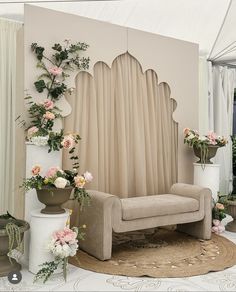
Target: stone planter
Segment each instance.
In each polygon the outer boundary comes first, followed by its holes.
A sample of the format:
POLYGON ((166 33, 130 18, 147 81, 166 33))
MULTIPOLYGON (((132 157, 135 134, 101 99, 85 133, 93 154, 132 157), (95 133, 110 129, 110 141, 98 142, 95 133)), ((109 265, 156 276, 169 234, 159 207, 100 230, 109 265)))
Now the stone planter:
POLYGON ((62 189, 53 187, 43 187, 43 188, 39 190, 38 188, 37 193, 38 200, 42 203, 46 205, 46 207, 40 211, 42 212, 40 213, 49 214, 58 214, 65 213, 65 209, 62 208, 61 205, 69 200, 73 187, 67 187, 62 189))
POLYGON ((228 200, 227 203, 228 204, 227 209, 227 213, 233 217, 233 221, 232 221, 226 225, 226 230, 232 232, 236 232, 236 201, 234 201, 228 200))
MULTIPOLYGON (((17 271, 21 270, 21 266, 20 264, 16 262, 16 260, 11 258, 11 262, 10 260, 7 254, 8 254, 9 250, 9 238, 5 228, 6 225, 9 221, 5 219, 0 219, 0 277, 7 276, 10 272, 17 271)), ((22 240, 23 240, 24 232, 28 230, 29 229, 29 225, 26 221, 22 220, 16 220, 17 225, 20 227, 21 239, 22 240)), ((13 247, 14 250, 17 246, 17 242, 14 242, 13 247)))
POLYGON ((204 162, 204 157, 202 157, 203 153, 203 151, 201 151, 201 148, 197 148, 196 146, 193 146, 194 154, 199 158, 199 162, 198 160, 197 163, 204 164, 213 164, 210 159, 214 157, 215 157, 216 154, 219 147, 217 146, 208 146, 208 151, 206 153, 205 160, 204 162))

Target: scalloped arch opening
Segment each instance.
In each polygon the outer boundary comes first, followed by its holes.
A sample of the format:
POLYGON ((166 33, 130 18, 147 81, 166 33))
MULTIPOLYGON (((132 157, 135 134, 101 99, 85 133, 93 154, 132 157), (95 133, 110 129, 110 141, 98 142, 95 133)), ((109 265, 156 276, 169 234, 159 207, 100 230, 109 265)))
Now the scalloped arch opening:
POLYGON ((76 85, 75 96, 72 103, 73 113, 66 121, 65 127, 80 133, 82 140, 80 146, 80 167, 82 172, 88 169, 94 174, 94 180, 89 188, 114 194, 123 197, 143 196, 168 192, 172 184, 177 181, 178 161, 177 157, 178 141, 178 124, 174 121, 172 116, 177 104, 175 100, 170 97, 171 93, 169 85, 164 82, 158 84, 158 74, 150 68, 144 72, 138 60, 128 53, 124 53, 115 58, 111 67, 101 61, 94 64, 93 75, 87 72, 80 72, 76 78, 76 85))

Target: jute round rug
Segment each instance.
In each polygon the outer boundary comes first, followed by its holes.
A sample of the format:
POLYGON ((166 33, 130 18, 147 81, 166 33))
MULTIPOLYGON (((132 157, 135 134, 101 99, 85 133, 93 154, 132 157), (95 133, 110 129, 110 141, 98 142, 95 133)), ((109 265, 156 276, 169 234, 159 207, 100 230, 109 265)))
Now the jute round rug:
POLYGON ((72 258, 71 263, 82 268, 100 273, 116 275, 135 276, 166 277, 186 277, 200 275, 213 271, 218 271, 223 270, 236 264, 236 245, 224 237, 213 234, 211 240, 206 241, 196 239, 185 234, 170 230, 158 229, 155 233, 149 234, 137 239, 125 241, 113 246, 112 259, 107 261, 100 261, 84 252, 80 250, 77 255, 77 260, 72 258))

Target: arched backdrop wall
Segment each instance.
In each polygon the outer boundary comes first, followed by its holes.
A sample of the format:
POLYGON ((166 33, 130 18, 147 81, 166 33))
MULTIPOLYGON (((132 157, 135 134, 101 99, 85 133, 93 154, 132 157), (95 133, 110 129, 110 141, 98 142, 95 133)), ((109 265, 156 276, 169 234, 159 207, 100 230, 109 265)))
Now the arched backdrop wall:
MULTIPOLYGON (((178 182, 192 183, 193 178, 192 153, 183 143, 182 128, 187 127, 198 129, 199 124, 198 87, 198 45, 191 43, 141 31, 77 16, 29 5, 25 5, 24 41, 25 49, 25 87, 32 95, 39 96, 32 85, 39 74, 36 64, 35 58, 29 49, 32 42, 36 42, 48 49, 55 43, 61 42, 65 39, 70 39, 75 42, 78 41, 83 41, 89 44, 90 46, 86 54, 91 60, 89 73, 93 74, 93 67, 96 62, 101 61, 106 63, 110 66, 116 57, 127 51, 139 61, 144 71, 148 69, 153 69, 158 75, 159 83, 163 82, 167 82, 171 89, 171 98, 175 99, 177 103, 177 108, 174 113, 173 119, 178 122, 179 127, 178 148, 178 182)), ((70 85, 75 87, 75 78, 77 71, 70 77, 70 85)))

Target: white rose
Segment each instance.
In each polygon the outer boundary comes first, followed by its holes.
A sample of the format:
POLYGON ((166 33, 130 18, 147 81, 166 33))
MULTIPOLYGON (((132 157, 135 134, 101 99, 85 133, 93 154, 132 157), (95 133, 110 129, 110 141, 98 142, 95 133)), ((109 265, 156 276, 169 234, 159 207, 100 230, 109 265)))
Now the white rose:
POLYGON ((93 179, 93 177, 91 173, 87 171, 84 173, 84 177, 87 182, 91 182, 93 179))
POLYGON ((201 141, 206 141, 208 139, 204 136, 200 136, 199 139, 201 141))
POLYGON ((59 177, 54 181, 54 186, 55 184, 56 188, 65 188, 67 184, 67 180, 65 178, 59 177))

